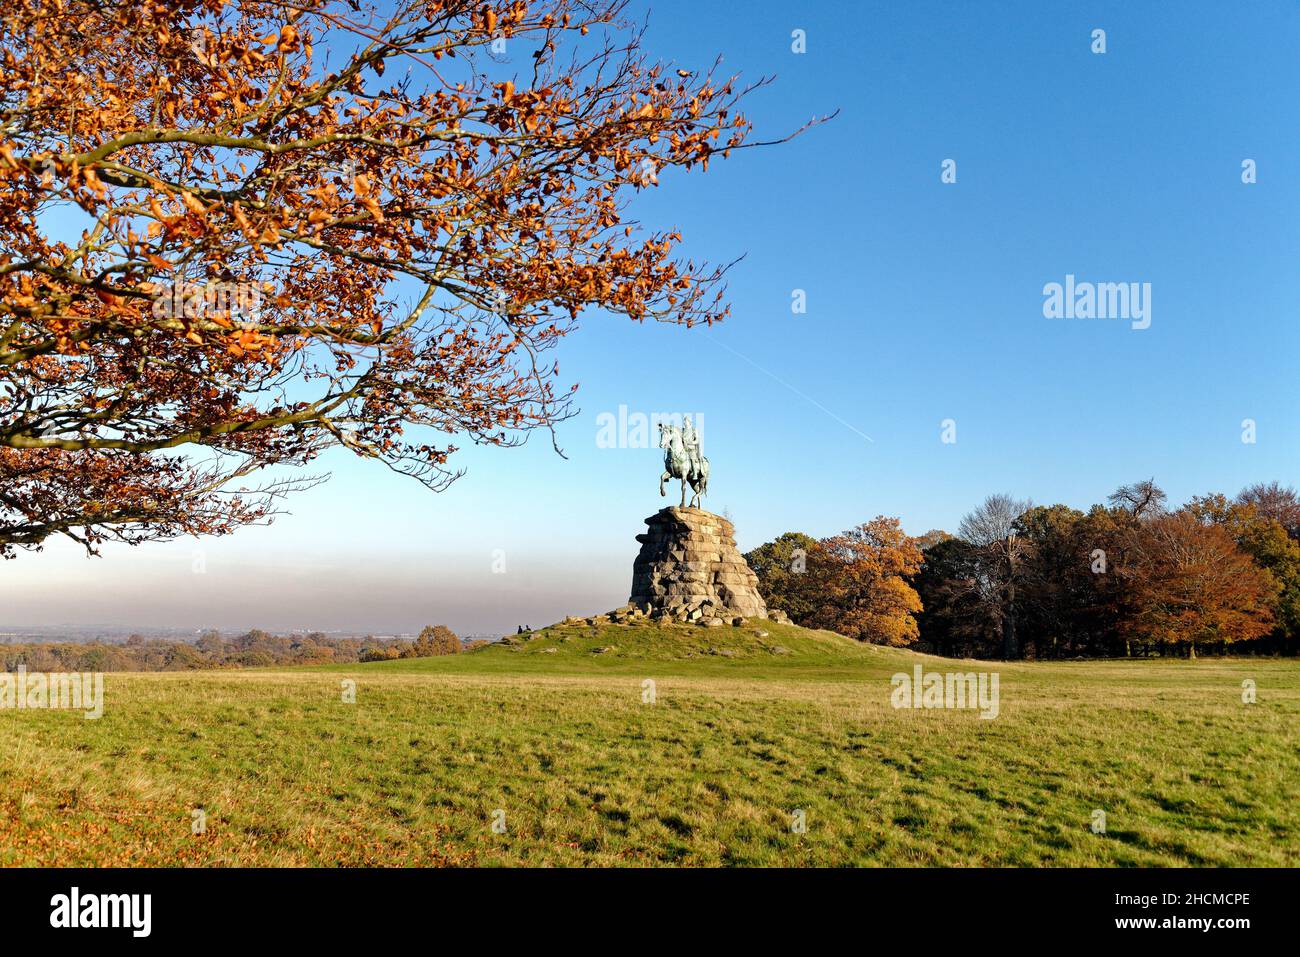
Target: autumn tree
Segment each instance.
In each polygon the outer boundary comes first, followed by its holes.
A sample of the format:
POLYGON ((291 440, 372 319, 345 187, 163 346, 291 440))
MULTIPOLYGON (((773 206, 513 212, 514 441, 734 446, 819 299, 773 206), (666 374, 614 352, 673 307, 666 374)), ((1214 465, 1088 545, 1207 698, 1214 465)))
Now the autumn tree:
MULTIPOLYGON (((1261 510, 1261 499, 1244 493, 1232 502, 1220 493, 1193 498, 1185 509, 1203 523, 1218 525, 1229 532, 1242 550, 1271 578, 1275 589, 1276 638, 1281 646, 1293 652, 1300 641, 1300 542, 1290 535, 1277 516, 1286 517, 1286 512, 1269 508, 1267 498, 1261 510)), ((1268 486, 1252 486, 1256 490, 1268 486)))
POLYGON ((403 657, 428 657, 460 653, 463 647, 458 636, 445 625, 436 625, 423 628, 413 645, 403 653, 403 657))
POLYGON ((921 553, 914 540, 904 533, 897 519, 881 516, 838 535, 818 540, 802 533, 789 532, 744 555, 758 577, 759 589, 769 607, 785 610, 798 625, 835 631, 863 641, 894 645, 909 645, 919 637, 915 617, 921 610, 920 601, 909 580, 921 569, 921 553))
POLYGON ((818 543, 810 559, 808 581, 816 601, 807 621, 811 627, 833 630, 862 641, 897 646, 913 644, 919 635, 915 617, 921 610, 920 598, 908 580, 921 569, 921 551, 895 518, 881 516, 818 543))
POLYGON ((196 648, 204 655, 210 659, 219 659, 225 651, 226 643, 219 631, 206 629, 196 642, 196 648))
POLYGON ((919 536, 916 536, 914 540, 918 548, 924 552, 941 543, 952 539, 956 537, 941 529, 932 529, 919 536))
POLYGON ((1216 642, 1230 643, 1258 638, 1272 630, 1275 585, 1268 573, 1253 563, 1226 528, 1217 524, 1205 524, 1193 513, 1185 510, 1154 518, 1132 533, 1129 552, 1121 570, 1133 597, 1133 614, 1124 620, 1123 627, 1140 640, 1167 642, 1187 647, 1189 657, 1195 657, 1197 643, 1216 642))
POLYGON ((690 326, 722 318, 722 269, 680 259, 676 231, 644 228, 626 214, 630 195, 744 145, 750 126, 736 108, 745 91, 732 78, 649 61, 618 0, 394 0, 255 0, 12 0, 4 8, 0 76, 0 554, 66 534, 87 545, 229 530, 268 517, 277 496, 303 483, 256 483, 250 476, 269 466, 302 466, 336 445, 441 489, 458 474, 448 463, 459 442, 511 445, 569 415, 571 395, 548 352, 587 309, 690 326))
POLYGON ((1282 486, 1277 480, 1269 483, 1256 483, 1244 489, 1238 494, 1236 501, 1240 504, 1253 506, 1256 512, 1263 518, 1277 522, 1291 538, 1300 540, 1300 495, 1293 486, 1282 486))

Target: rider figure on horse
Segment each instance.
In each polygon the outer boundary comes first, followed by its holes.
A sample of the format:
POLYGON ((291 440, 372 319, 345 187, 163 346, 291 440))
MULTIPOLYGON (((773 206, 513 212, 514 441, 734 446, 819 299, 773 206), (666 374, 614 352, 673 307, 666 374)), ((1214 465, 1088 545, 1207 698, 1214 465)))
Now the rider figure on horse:
POLYGON ((709 473, 708 460, 702 455, 699 435, 687 416, 681 428, 660 422, 660 448, 665 450, 664 470, 660 479, 660 494, 665 496, 664 482, 674 478, 682 480, 682 507, 686 507, 686 488, 688 483, 693 493, 691 507, 699 507, 702 496, 706 493, 709 473))
POLYGON ((689 481, 693 484, 698 483, 702 470, 703 459, 699 434, 693 427, 690 417, 685 416, 682 431, 682 439, 690 464, 690 474, 689 481))

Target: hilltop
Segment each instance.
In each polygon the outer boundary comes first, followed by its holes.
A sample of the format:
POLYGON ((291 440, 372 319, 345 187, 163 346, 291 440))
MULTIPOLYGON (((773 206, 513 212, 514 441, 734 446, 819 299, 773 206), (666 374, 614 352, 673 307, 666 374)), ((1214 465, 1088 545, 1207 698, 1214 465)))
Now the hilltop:
POLYGON ((584 619, 572 618, 537 631, 507 637, 497 645, 497 651, 525 656, 553 654, 575 657, 607 655, 613 658, 649 660, 685 660, 706 658, 749 659, 795 658, 810 661, 860 660, 868 654, 862 644, 834 633, 765 620, 750 620, 739 626, 704 627, 697 624, 640 620, 618 623, 603 615, 584 619))
MULTIPOLYGON (((427 673, 565 673, 578 674, 639 673, 652 664, 658 672, 752 678, 781 675, 831 679, 860 678, 910 669, 914 662, 932 658, 907 650, 865 644, 831 632, 768 620, 748 620, 745 625, 712 627, 642 618, 620 623, 603 616, 573 617, 535 631, 514 635, 464 654, 368 663, 362 673, 376 670, 427 673)), ((336 670, 356 671, 357 665, 340 666, 336 670)))

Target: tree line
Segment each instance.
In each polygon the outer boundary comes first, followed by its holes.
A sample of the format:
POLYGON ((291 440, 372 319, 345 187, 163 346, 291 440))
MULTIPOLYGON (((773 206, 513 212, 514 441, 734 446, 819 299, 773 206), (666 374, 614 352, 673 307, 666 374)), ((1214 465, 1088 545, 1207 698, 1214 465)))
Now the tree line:
POLYGON ((914 648, 947 656, 1001 658, 1127 657, 1157 654, 1237 653, 1296 654, 1300 649, 1300 494, 1276 482, 1249 486, 1233 498, 1217 493, 1194 497, 1180 508, 1169 508, 1166 494, 1152 479, 1121 486, 1102 503, 1083 511, 1059 504, 1042 507, 1004 494, 990 496, 961 520, 955 535, 937 529, 915 538, 904 533, 898 520, 883 516, 823 540, 792 531, 746 554, 768 605, 785 610, 798 625, 833 630, 863 641, 914 648))
POLYGON ((20 666, 31 672, 177 671, 364 662, 454 654, 486 645, 485 641, 464 642, 445 625, 426 626, 416 639, 332 637, 316 632, 303 635, 274 635, 257 628, 230 639, 213 630, 203 633, 195 642, 129 636, 123 643, 44 642, 0 645, 0 671, 15 672, 20 666))

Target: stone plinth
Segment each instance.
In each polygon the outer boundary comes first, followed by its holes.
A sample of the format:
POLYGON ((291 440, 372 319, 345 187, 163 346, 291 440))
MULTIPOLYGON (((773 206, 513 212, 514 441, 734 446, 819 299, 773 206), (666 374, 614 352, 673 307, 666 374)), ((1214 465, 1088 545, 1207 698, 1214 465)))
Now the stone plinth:
POLYGON ((689 621, 737 617, 768 618, 766 606, 757 588, 757 578, 735 546, 733 524, 721 517, 697 508, 668 507, 647 519, 648 532, 635 536, 642 546, 634 565, 630 604, 655 617, 689 621))

